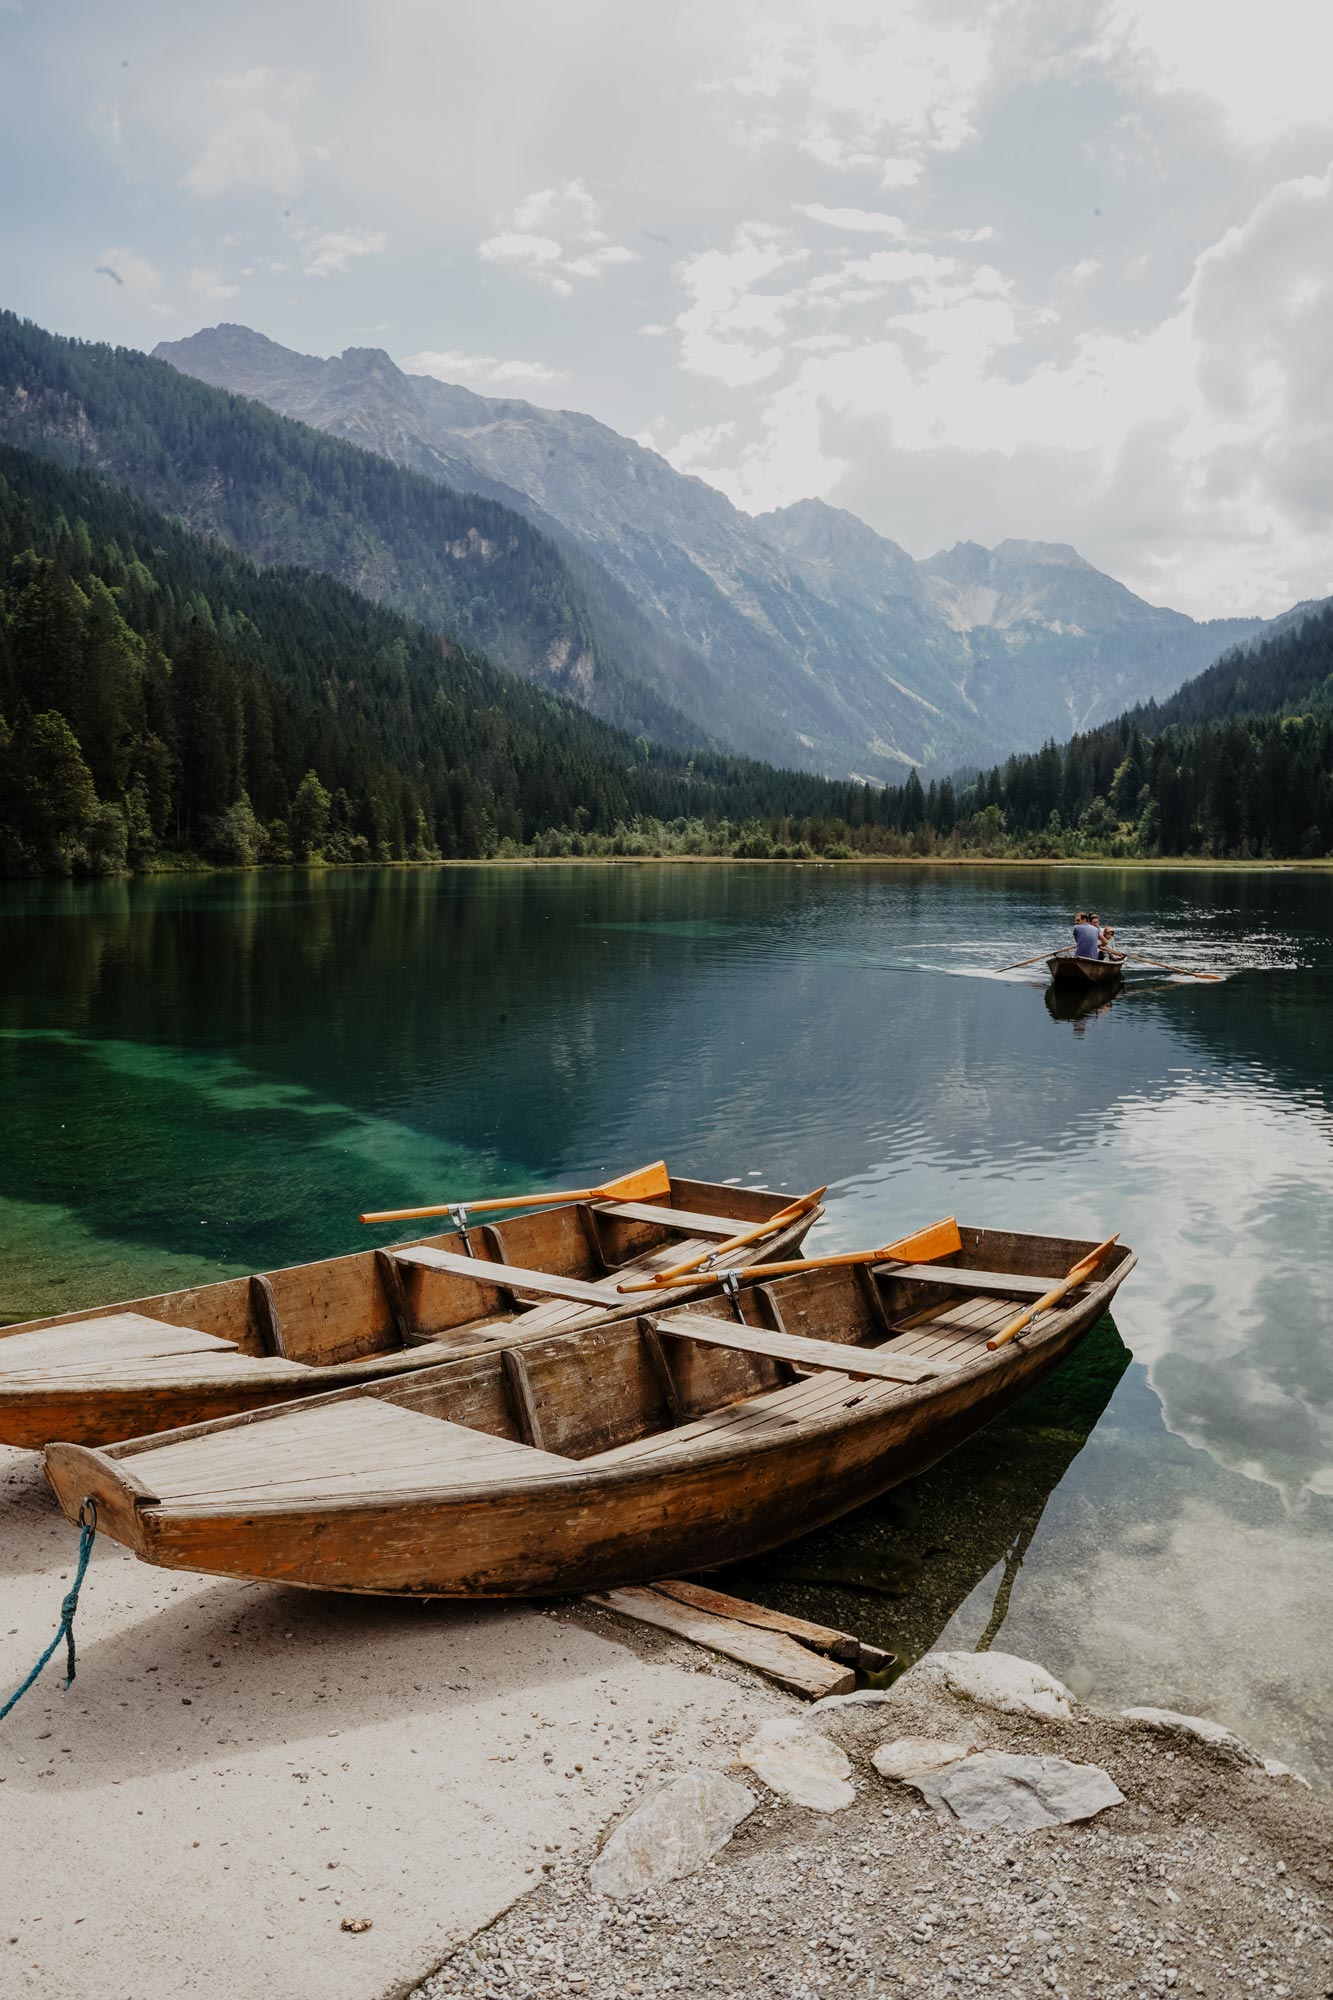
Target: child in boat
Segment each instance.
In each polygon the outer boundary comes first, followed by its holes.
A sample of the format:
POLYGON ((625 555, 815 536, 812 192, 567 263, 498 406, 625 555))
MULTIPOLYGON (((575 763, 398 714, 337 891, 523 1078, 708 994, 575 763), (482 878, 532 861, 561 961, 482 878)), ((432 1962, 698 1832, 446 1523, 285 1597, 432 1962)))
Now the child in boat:
POLYGON ((1097 959, 1100 952, 1101 939, 1096 920, 1088 912, 1079 912, 1075 916, 1073 930, 1076 957, 1097 959))
POLYGON ((1118 956, 1114 946, 1114 928, 1109 926, 1103 926, 1099 932, 1100 956, 1104 958, 1110 958, 1118 956))

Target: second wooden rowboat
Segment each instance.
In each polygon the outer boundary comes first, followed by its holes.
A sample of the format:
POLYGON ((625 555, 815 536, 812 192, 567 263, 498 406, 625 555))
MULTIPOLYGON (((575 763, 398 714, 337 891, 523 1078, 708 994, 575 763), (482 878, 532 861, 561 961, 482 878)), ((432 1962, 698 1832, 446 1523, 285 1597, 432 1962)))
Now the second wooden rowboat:
POLYGON ((1052 956, 1046 962, 1052 981, 1063 985, 1078 986, 1111 985, 1124 977, 1124 959, 1118 956, 1094 959, 1069 953, 1052 956))
MULTIPOLYGON (((414 1374, 447 1358, 483 1352, 563 1327, 593 1325, 637 1309, 616 1287, 715 1246, 787 1208, 789 1195, 671 1177, 669 1192, 657 1202, 574 1202, 416 1241, 0 1329, 0 1443, 38 1449, 53 1439, 98 1444, 190 1424, 375 1379, 414 1374)), ((764 1255, 794 1255, 823 1209, 816 1204, 765 1241, 764 1255)), ((754 1260, 752 1247, 722 1256, 717 1269, 754 1260)))
POLYGON ((71 1520, 91 1495, 101 1528, 151 1564, 333 1590, 471 1598, 541 1596, 672 1577, 757 1554, 840 1515, 940 1458, 1055 1367, 1103 1313, 1136 1260, 1125 1246, 1112 1248, 1089 1280, 992 1353, 986 1341, 1094 1247, 1062 1239, 963 1228, 956 1253, 940 1265, 819 1268, 700 1301, 447 1362, 410 1377, 95 1451, 63 1442, 47 1449, 46 1472, 71 1520))

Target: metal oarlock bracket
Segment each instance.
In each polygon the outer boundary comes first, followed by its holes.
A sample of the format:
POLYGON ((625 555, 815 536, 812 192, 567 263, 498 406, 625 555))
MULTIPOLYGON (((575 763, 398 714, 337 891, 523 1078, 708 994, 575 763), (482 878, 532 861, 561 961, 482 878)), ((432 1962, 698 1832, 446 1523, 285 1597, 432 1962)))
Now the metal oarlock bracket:
POLYGON ((733 1300, 737 1299, 741 1288, 740 1277, 736 1271, 727 1271, 722 1275, 720 1280, 721 1288, 725 1295, 733 1300))
POLYGON ((451 1204, 447 1211, 450 1221, 462 1239, 464 1253, 470 1256, 475 1254, 467 1234, 468 1224, 468 1209, 466 1204, 451 1204))

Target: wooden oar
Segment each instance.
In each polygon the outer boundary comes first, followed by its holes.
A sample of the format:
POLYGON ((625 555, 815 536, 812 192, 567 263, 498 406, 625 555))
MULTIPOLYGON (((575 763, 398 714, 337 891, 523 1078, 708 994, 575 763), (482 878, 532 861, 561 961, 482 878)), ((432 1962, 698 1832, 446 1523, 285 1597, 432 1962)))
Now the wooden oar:
POLYGON ((1053 956, 1064 956, 1069 955, 1070 947, 1061 946, 1036 954, 1032 958, 1002 967, 992 969, 994 974, 1003 973, 1009 970, 1018 969, 1048 959, 1053 956))
POLYGON ((1118 1233, 1105 1241, 1073 1267, 1064 1279, 1007 1324, 987 1342, 987 1351, 993 1351, 1008 1343, 1041 1312, 1059 1300, 1089 1277, 1118 1241, 1118 1233))
POLYGON ((1137 953, 1121 952, 1122 957, 1144 963, 1177 975, 1193 977, 1199 979, 1221 982, 1222 975, 1166 964, 1137 953))
POLYGON ((596 1186, 573 1190, 501 1197, 466 1203, 449 1203, 390 1211, 366 1212, 358 1219, 364 1224, 417 1219, 460 1212, 475 1213, 593 1200, 618 1201, 647 1201, 670 1194, 670 1177, 664 1160, 596 1186))
MULTIPOLYGON (((723 1275, 728 1284, 760 1282, 780 1275, 868 1263, 899 1262, 930 1262, 961 1250, 962 1244, 956 1219, 951 1217, 888 1245, 875 1249, 849 1252, 808 1259, 802 1258, 730 1270, 723 1275)), ((698 1284, 698 1278, 686 1276, 672 1281, 678 1285, 698 1284)))
POLYGON ((763 1222, 648 1278, 622 1283, 615 1288, 622 1293, 642 1292, 669 1285, 704 1266, 712 1267, 723 1257, 744 1246, 776 1232, 817 1206, 827 1188, 822 1186, 772 1215, 763 1222))

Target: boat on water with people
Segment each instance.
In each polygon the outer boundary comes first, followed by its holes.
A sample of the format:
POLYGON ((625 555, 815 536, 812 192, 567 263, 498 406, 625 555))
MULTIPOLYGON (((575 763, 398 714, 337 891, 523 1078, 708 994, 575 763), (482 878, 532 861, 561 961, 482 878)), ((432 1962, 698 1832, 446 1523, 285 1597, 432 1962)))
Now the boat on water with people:
POLYGON ((0 1328, 0 1443, 38 1450, 54 1438, 92 1445, 220 1418, 377 1379, 411 1376, 449 1358, 483 1353, 569 1327, 592 1327, 634 1309, 617 1285, 685 1264, 702 1294, 761 1243, 768 1255, 793 1255, 822 1212, 822 1188, 798 1199, 771 1190, 681 1178, 659 1163, 572 1195, 507 1196, 470 1204, 381 1212, 361 1219, 382 1224, 448 1214, 451 1228, 413 1241, 0 1328), (504 1221, 471 1223, 471 1216, 502 1211, 504 1221))
POLYGON ((1073 987, 1105 986, 1114 985, 1124 977, 1125 959, 1121 953, 1098 958, 1082 957, 1071 952, 1056 954, 1045 960, 1052 981, 1058 985, 1073 987))
POLYGON ((402 1376, 102 1448, 57 1441, 46 1450, 46 1473, 67 1516, 109 1534, 149 1564, 327 1590, 465 1598, 545 1596, 669 1578, 761 1553, 841 1515, 936 1461, 1057 1367, 1105 1312, 1136 1260, 1126 1246, 963 1226, 951 1218, 883 1248, 803 1261, 780 1258, 732 1271, 711 1296, 679 1302, 681 1282, 670 1270, 619 1280, 634 1314, 471 1347, 402 1376))

